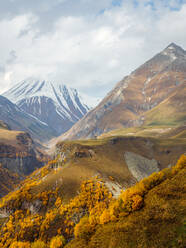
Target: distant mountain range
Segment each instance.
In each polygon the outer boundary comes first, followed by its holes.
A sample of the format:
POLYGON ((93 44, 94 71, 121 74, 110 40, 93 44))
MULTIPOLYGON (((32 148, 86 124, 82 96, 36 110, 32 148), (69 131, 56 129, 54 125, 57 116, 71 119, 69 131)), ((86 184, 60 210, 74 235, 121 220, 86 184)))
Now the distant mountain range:
POLYGON ((158 54, 127 76, 120 82, 116 86, 100 103, 97 107, 93 109, 67 132, 61 136, 58 140, 67 139, 72 139, 93 138, 111 130, 138 126, 161 126, 165 125, 172 126, 181 125, 186 122, 186 52, 185 50, 173 43, 172 43, 158 54))
POLYGON ((63 84, 46 81, 40 81, 36 79, 30 78, 23 81, 16 85, 2 95, 7 98, 15 104, 22 110, 29 114, 35 117, 42 122, 46 123, 48 127, 51 131, 54 136, 58 136, 66 131, 70 128, 88 112, 89 108, 86 104, 84 104, 79 94, 76 89, 69 88, 63 84))

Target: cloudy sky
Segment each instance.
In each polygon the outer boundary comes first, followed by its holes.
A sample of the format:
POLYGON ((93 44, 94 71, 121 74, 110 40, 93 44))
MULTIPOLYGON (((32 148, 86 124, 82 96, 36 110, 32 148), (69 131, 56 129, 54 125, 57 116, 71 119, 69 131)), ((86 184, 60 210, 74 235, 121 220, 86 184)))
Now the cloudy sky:
POLYGON ((186 0, 77 0, 0 0, 0 93, 1 93, 20 81, 29 77, 34 77, 47 80, 59 81, 69 86, 76 88, 90 97, 101 98, 122 78, 155 54, 169 45, 169 43, 174 42, 186 49, 186 0))

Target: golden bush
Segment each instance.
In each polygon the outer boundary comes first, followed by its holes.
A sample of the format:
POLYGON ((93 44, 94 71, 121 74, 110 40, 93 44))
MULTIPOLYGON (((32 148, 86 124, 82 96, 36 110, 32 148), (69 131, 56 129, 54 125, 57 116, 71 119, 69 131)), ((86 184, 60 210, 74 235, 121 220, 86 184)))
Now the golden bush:
POLYGON ((31 248, 30 243, 28 242, 22 242, 17 241, 13 242, 10 246, 10 248, 31 248))
POLYGON ((60 248, 64 247, 65 243, 66 243, 65 238, 61 235, 62 236, 58 236, 60 235, 53 237, 50 242, 50 248, 60 248))
POLYGON ((74 234, 76 238, 89 239, 90 235, 94 232, 94 226, 89 223, 89 217, 87 216, 83 216, 85 217, 81 218, 80 222, 77 224, 76 225, 74 229, 74 234))
POLYGON ((47 245, 42 241, 38 240, 36 241, 31 244, 31 248, 47 248, 47 245))

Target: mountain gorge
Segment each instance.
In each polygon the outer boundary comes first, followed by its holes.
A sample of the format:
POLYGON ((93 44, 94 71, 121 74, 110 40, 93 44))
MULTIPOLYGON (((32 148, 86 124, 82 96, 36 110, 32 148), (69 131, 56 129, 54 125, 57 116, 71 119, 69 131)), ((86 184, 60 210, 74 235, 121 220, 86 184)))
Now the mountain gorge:
POLYGON ((120 82, 116 86, 101 102, 96 108, 92 110, 81 120, 76 124, 67 132, 61 136, 61 139, 73 139, 92 138, 106 132, 116 129, 146 125, 149 126, 158 126, 169 125, 167 126, 181 125, 185 125, 185 108, 186 104, 185 99, 186 87, 186 51, 180 47, 173 43, 171 43, 168 47, 141 66, 120 82), (180 111, 177 111, 178 107, 180 111))
POLYGON ((39 120, 47 124, 54 136, 58 136, 65 132, 69 129, 88 112, 89 109, 88 106, 83 103, 79 94, 76 89, 69 88, 63 84, 46 81, 40 81, 36 79, 30 78, 16 85, 12 88, 3 94, 7 98, 14 103, 25 112, 34 116, 39 120))

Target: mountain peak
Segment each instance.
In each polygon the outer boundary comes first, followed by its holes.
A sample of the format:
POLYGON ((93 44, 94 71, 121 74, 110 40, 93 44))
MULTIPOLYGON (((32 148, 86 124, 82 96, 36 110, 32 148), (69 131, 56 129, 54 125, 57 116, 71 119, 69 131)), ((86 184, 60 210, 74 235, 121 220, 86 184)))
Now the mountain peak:
POLYGON ((185 55, 185 50, 180 46, 178 46, 178 45, 174 43, 170 43, 164 50, 164 51, 179 52, 184 53, 185 55))
POLYGON ((34 116, 41 121, 47 123, 47 125, 59 135, 64 132, 65 132, 76 122, 81 118, 88 112, 89 108, 83 101, 79 93, 76 89, 71 88, 59 82, 45 80, 41 80, 36 78, 31 77, 24 80, 3 94, 6 97, 11 101, 19 106, 23 110, 28 113, 34 116))
POLYGON ((169 49, 173 49, 182 48, 173 42, 171 43, 166 47, 169 49))
POLYGON ((186 56, 186 51, 181 47, 174 43, 170 43, 161 53, 162 54, 170 57, 172 61, 173 61, 178 58, 181 57, 186 56))

